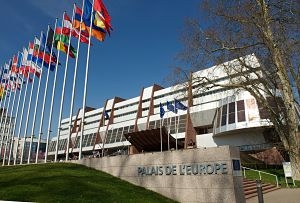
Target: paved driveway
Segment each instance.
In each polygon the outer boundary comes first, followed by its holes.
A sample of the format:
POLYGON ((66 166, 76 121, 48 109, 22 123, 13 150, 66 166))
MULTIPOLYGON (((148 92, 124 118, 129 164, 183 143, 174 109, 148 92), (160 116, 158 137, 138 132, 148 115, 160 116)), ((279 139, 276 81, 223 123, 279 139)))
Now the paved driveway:
MULTIPOLYGON (((281 189, 264 194, 264 203, 300 203, 300 188, 294 188, 289 189, 283 188, 285 189, 281 189)), ((246 199, 246 203, 258 203, 258 197, 254 197, 247 200, 246 199)))

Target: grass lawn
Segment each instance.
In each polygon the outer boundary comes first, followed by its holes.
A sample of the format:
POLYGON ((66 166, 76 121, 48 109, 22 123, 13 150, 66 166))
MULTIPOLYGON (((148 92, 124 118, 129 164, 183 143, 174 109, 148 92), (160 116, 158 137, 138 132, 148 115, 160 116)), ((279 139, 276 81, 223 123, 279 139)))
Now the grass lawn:
POLYGON ((48 164, 29 165, 0 167, 0 200, 20 201, 39 202, 115 202, 133 202, 137 203, 154 202, 176 202, 156 193, 134 185, 105 173, 80 165, 68 163, 50 163, 48 164))
MULTIPOLYGON (((284 173, 283 169, 262 169, 261 171, 277 175, 280 188, 281 187, 286 187, 286 185, 284 173)), ((270 183, 276 185, 276 178, 273 176, 267 174, 261 173, 262 182, 270 183)), ((255 171, 250 170, 246 170, 246 178, 249 179, 255 180, 256 179, 260 179, 259 177, 259 173, 255 171)), ((291 178, 287 178, 289 187, 294 187, 293 184, 292 180, 291 178)), ((295 181, 296 187, 300 188, 300 181, 295 181)))

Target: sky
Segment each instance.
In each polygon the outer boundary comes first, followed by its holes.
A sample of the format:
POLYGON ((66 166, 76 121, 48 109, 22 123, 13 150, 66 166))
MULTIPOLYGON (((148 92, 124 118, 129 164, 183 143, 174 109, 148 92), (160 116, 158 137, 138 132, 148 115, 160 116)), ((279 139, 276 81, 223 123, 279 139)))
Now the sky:
MULTIPOLYGON (((193 0, 184 1, 180 0, 103 0, 111 16, 113 29, 111 36, 107 36, 103 43, 93 39, 90 51, 86 104, 88 106, 99 108, 103 106, 106 100, 116 96, 126 99, 139 96, 142 88, 157 84, 167 87, 171 84, 164 83, 165 79, 177 63, 175 57, 183 47, 179 39, 184 31, 184 23, 186 19, 197 16, 199 0, 193 0)), ((73 3, 81 7, 83 1, 59 0, 29 0, 23 1, 17 0, 1 1, 1 7, 0 18, 6 20, 5 26, 2 26, 0 34, 0 65, 7 63, 12 56, 28 46, 29 41, 33 41, 35 35, 39 38, 41 31, 46 33, 48 23, 53 29, 56 17, 60 21, 65 10, 71 18, 73 3)), ((82 107, 83 100, 84 78, 87 54, 87 46, 81 43, 79 51, 79 58, 76 84, 74 112, 82 107)), ((57 78, 53 109, 54 127, 59 113, 66 56, 61 52, 60 57, 61 65, 57 71, 57 78)), ((62 117, 69 117, 75 59, 69 59, 62 117)), ((31 105, 25 100, 25 110, 29 106, 37 111, 37 122, 34 126, 38 126, 42 100, 45 89, 46 74, 42 74, 40 94, 36 94, 38 81, 35 80, 31 105), (35 100, 39 101, 35 109, 35 100)), ((45 117, 49 117, 51 101, 50 96, 54 83, 54 72, 50 72, 45 113, 45 117)), ((33 126, 33 122, 28 120, 28 133, 33 126)), ((34 110, 29 110, 28 118, 32 118, 34 110)), ((72 40, 72 46, 77 47, 77 40, 72 40)), ((24 112, 24 121, 27 116, 24 112)))

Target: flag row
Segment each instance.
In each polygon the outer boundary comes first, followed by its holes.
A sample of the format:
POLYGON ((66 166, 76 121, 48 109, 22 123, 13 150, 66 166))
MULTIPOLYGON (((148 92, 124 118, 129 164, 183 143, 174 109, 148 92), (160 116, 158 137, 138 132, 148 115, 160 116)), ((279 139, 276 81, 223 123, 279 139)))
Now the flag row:
MULTIPOLYGON (((178 100, 176 99, 174 99, 174 106, 171 102, 167 101, 166 106, 168 110, 172 112, 177 114, 178 110, 178 109, 183 110, 187 110, 187 106, 186 106, 178 100)), ((163 118, 165 113, 164 107, 163 106, 161 102, 160 105, 160 118, 163 118)))
POLYGON ((33 77, 39 77, 42 73, 42 68, 49 68, 52 72, 58 65, 62 65, 57 59, 55 52, 52 48, 63 52, 72 58, 75 58, 77 54, 77 50, 71 45, 71 37, 77 38, 82 43, 88 44, 91 36, 100 41, 104 41, 107 34, 110 35, 112 29, 110 16, 106 8, 101 0, 94 0, 94 5, 88 0, 83 0, 83 4, 82 9, 75 5, 74 4, 72 19, 64 12, 62 20, 56 22, 54 30, 49 25, 46 34, 42 32, 40 38, 36 37, 34 38, 33 42, 29 42, 28 48, 23 48, 23 51, 13 56, 9 61, 10 62, 3 65, 0 70, 0 99, 3 99, 6 94, 10 91, 20 90, 21 86, 27 82, 31 82, 33 77))

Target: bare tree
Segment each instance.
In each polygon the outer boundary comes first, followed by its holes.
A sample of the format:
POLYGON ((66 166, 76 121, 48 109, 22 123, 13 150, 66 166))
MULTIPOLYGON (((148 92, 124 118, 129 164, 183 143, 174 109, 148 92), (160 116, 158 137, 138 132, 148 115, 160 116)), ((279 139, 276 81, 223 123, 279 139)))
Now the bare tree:
MULTIPOLYGON (((299 106, 300 84, 300 1, 296 0, 234 0, 226 1, 209 0, 201 2, 200 10, 201 18, 188 20, 182 38, 184 49, 179 55, 179 59, 189 64, 192 70, 198 70, 215 64, 219 64, 236 58, 238 63, 234 65, 226 63, 222 65, 229 78, 229 82, 225 83, 219 83, 207 76, 200 75, 193 79, 200 83, 206 85, 198 86, 200 90, 219 86, 224 88, 245 90, 251 93, 262 107, 267 110, 269 119, 279 137, 284 148, 289 154, 294 173, 294 178, 300 179, 299 123, 296 103, 297 101, 299 106), (252 54, 258 58, 258 62, 248 63, 243 56, 249 55, 252 54)), ((180 69, 176 69, 177 73, 180 69)))

